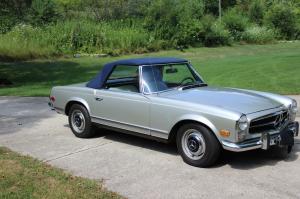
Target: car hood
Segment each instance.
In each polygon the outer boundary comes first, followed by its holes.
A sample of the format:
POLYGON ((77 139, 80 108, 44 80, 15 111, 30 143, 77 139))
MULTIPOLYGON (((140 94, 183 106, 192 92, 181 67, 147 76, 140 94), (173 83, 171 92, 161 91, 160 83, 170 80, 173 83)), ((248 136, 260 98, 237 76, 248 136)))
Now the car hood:
POLYGON ((269 109, 275 108, 281 106, 280 103, 271 99, 260 95, 253 92, 236 89, 228 88, 220 88, 210 87, 206 86, 208 87, 203 87, 184 90, 178 90, 169 92, 165 92, 159 95, 162 97, 177 100, 200 104, 205 105, 219 107, 233 111, 241 113, 248 114, 269 109))

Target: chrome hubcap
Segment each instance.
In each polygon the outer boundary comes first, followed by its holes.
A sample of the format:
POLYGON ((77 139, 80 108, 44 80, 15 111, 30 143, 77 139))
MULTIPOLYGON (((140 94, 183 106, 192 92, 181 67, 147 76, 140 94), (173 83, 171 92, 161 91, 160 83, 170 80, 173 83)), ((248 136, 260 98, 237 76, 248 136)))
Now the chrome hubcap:
POLYGON ((81 111, 77 110, 76 110, 74 111, 73 112, 71 118, 71 123, 74 130, 78 133, 82 133, 84 131, 85 127, 85 120, 84 116, 81 111))
POLYGON ((184 153, 190 158, 194 160, 198 160, 202 158, 205 152, 206 148, 206 146, 204 138, 202 134, 198 130, 192 129, 188 129, 190 130, 185 131, 182 138, 182 145, 184 153))

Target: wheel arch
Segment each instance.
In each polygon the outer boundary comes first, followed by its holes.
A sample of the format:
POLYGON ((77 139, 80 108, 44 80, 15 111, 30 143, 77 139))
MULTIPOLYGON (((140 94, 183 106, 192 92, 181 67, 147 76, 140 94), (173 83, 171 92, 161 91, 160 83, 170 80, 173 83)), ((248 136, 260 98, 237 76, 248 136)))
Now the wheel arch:
POLYGON ((218 131, 216 127, 207 119, 203 117, 197 116, 190 116, 188 117, 184 117, 177 121, 172 127, 169 134, 168 141, 170 142, 174 142, 176 139, 177 132, 181 126, 182 126, 189 123, 197 123, 207 128, 213 132, 214 136, 216 136, 217 140, 219 140, 220 141, 217 133, 218 131))
POLYGON ((88 103, 84 100, 80 98, 73 98, 69 99, 65 107, 65 114, 68 115, 71 107, 73 106, 71 105, 78 104, 79 104, 83 106, 87 109, 88 113, 90 113, 90 109, 88 103))

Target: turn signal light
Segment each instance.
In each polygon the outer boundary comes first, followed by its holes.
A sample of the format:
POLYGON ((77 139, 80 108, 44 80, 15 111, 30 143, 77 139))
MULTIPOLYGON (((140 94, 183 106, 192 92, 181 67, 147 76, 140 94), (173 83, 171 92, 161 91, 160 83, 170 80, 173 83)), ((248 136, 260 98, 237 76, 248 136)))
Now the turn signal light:
POLYGON ((220 130, 219 134, 223 137, 229 137, 230 135, 230 131, 222 129, 223 130, 220 130))

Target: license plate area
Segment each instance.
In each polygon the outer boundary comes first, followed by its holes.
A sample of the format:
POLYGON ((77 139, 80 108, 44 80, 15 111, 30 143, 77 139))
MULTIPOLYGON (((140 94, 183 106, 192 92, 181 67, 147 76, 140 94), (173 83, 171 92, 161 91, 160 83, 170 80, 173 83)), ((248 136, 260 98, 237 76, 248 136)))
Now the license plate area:
POLYGON ((268 133, 263 133, 261 138, 262 144, 262 149, 266 150, 271 146, 275 145, 279 145, 281 141, 281 137, 280 134, 272 135, 271 135, 268 133))

